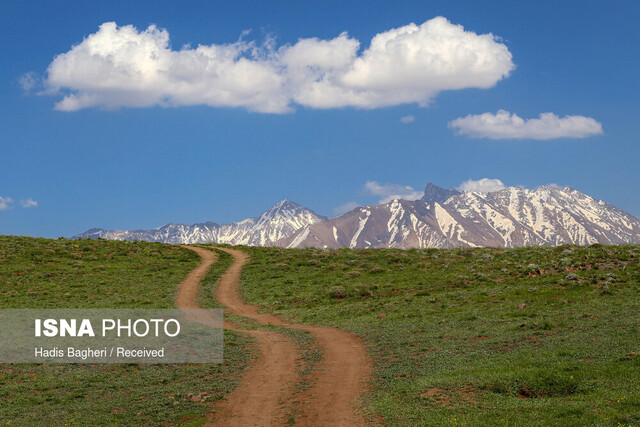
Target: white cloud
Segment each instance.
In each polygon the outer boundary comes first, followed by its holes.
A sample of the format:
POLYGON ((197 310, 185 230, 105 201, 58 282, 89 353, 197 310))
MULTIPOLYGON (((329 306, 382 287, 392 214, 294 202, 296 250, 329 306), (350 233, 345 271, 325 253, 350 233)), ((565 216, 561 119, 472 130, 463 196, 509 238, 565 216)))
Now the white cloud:
POLYGON ((457 190, 467 192, 480 192, 485 193, 497 191, 501 190, 506 188, 502 181, 498 179, 483 178, 479 180, 474 180, 470 179, 465 181, 456 188, 457 190))
POLYGON ((22 88, 25 93, 30 93, 32 89, 33 89, 39 84, 39 80, 37 76, 34 72, 29 72, 24 74, 18 78, 18 82, 22 88))
POLYGON ((394 199, 415 200, 419 199, 423 196, 423 192, 414 190, 412 187, 393 184, 386 184, 382 185, 374 181, 370 181, 365 184, 364 190, 369 194, 380 197, 379 203, 386 203, 394 199))
POLYGON ((151 26, 142 32, 130 25, 118 27, 113 21, 102 24, 97 32, 90 35, 67 52, 56 56, 48 68, 45 82, 49 92, 63 93, 64 98, 55 105, 58 110, 71 111, 92 107, 105 108, 198 105, 241 107, 257 112, 282 113, 291 111, 293 103, 312 108, 337 108, 349 106, 364 108, 372 108, 410 103, 426 105, 441 91, 468 88, 489 88, 508 75, 514 67, 510 51, 491 34, 478 35, 450 22, 442 17, 436 17, 420 25, 412 24, 377 34, 371 41, 370 46, 359 53, 360 42, 343 33, 331 40, 309 38, 277 48, 270 38, 262 45, 241 40, 228 44, 201 45, 174 50, 170 47, 168 31, 151 26))
POLYGON ((12 208, 11 204, 13 203, 13 199, 10 197, 4 197, 0 196, 0 211, 8 210, 12 208))
POLYGON ((360 206, 361 205, 356 202, 351 201, 353 202, 348 202, 333 209, 334 214, 339 216, 352 210, 360 206))
POLYGON ((36 207, 38 206, 38 202, 33 200, 32 198, 28 198, 30 199, 22 200, 21 199, 20 203, 23 208, 27 208, 36 207))
POLYGON ((231 44, 202 46, 174 51, 169 47, 169 35, 167 31, 151 26, 140 33, 132 26, 117 27, 114 22, 101 24, 99 31, 89 36, 69 51, 57 56, 48 67, 47 85, 56 89, 69 89, 69 93, 55 107, 60 110, 71 111, 94 106, 113 108, 125 106, 131 107, 197 105, 201 104, 213 106, 243 106, 250 110, 265 112, 285 112, 289 101, 283 93, 284 79, 273 60, 261 57, 261 48, 241 40, 231 44))
POLYGON ((523 119, 516 115, 500 109, 496 114, 488 113, 477 115, 470 115, 450 121, 449 127, 456 130, 457 135, 466 135, 472 138, 507 139, 525 139, 548 140, 558 138, 583 138, 603 133, 602 125, 592 118, 583 116, 566 116, 561 118, 552 113, 541 113, 537 119, 523 119))
POLYGON ((415 118, 413 115, 409 115, 401 118, 400 121, 404 124, 409 124, 413 122, 414 122, 415 118))

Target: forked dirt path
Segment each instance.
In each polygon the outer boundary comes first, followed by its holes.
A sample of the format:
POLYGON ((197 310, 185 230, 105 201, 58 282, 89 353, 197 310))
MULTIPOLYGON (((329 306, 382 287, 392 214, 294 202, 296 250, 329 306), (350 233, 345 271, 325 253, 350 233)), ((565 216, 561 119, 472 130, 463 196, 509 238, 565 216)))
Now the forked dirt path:
POLYGON ((291 324, 272 314, 258 312, 258 307, 244 303, 239 295, 241 271, 248 258, 247 254, 239 250, 224 248, 215 248, 231 254, 234 258, 234 262, 221 278, 216 288, 216 298, 222 304, 228 307, 232 313, 253 319, 262 324, 282 326, 310 331, 324 352, 323 360, 317 370, 310 389, 297 399, 310 402, 301 408, 303 415, 296 419, 296 424, 318 426, 346 426, 365 425, 364 419, 356 410, 357 400, 366 390, 365 382, 371 373, 371 368, 365 349, 357 336, 348 332, 333 328, 309 325, 291 324))
MULTIPOLYGON (((256 362, 248 368, 244 375, 242 384, 225 400, 215 406, 215 410, 207 425, 240 426, 285 425, 288 408, 283 404, 291 398, 290 393, 291 386, 299 381, 298 362, 299 353, 296 346, 282 335, 269 331, 247 330, 243 331, 255 337, 260 355, 256 362)), ((202 263, 191 272, 179 286, 176 301, 178 308, 200 308, 197 302, 197 294, 200 283, 213 263, 217 260, 217 255, 212 251, 192 246, 182 246, 196 252, 202 258, 202 263)), ((234 277, 230 272, 234 267, 233 265, 219 280, 219 286, 234 277)), ((225 329, 238 330, 230 322, 225 322, 225 329)))
MULTIPOLYGON (((234 262, 218 281, 215 295, 218 301, 236 315, 246 317, 265 325, 273 325, 310 331, 324 352, 323 360, 314 374, 310 388, 301 394, 293 395, 292 386, 300 381, 298 371, 300 354, 295 344, 283 335, 272 331, 250 330, 243 331, 255 337, 261 354, 256 363, 245 372, 242 385, 217 407, 215 413, 215 424, 227 426, 264 425, 286 425, 288 407, 293 400, 307 402, 299 409, 302 414, 295 419, 296 425, 311 426, 356 426, 365 424, 364 418, 357 412, 358 399, 366 390, 366 382, 371 372, 371 366, 364 347, 356 335, 338 329, 320 326, 291 324, 272 314, 258 312, 258 307, 244 303, 239 294, 240 281, 242 268, 248 259, 248 255, 242 251, 226 248, 215 248, 233 255, 234 262)), ((200 281, 216 258, 215 253, 201 248, 184 246, 197 252, 204 262, 188 276, 180 286, 177 299, 178 308, 197 308, 195 298, 200 281), (204 273, 196 274, 196 270, 205 265, 204 273)), ((238 330, 231 324, 224 322, 227 329, 238 330)))
POLYGON ((179 309, 197 308, 201 308, 197 302, 197 295, 200 284, 213 264, 217 261, 217 256, 215 252, 196 247, 183 245, 182 247, 189 249, 197 253, 202 260, 200 264, 188 274, 186 278, 180 283, 176 297, 176 304, 179 309))

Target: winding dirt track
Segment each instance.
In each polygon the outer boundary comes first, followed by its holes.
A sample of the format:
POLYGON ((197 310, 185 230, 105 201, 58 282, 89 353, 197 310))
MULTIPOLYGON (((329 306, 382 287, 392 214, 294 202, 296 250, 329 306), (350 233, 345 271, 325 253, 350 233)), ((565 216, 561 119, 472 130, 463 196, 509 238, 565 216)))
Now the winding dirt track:
MULTIPOLYGON (((300 381, 298 370, 300 364, 298 348, 286 336, 271 331, 251 330, 242 331, 252 335, 256 340, 260 354, 258 360, 245 373, 242 384, 226 400, 217 405, 213 414, 216 425, 232 426, 261 425, 287 425, 287 413, 293 401, 306 402, 296 420, 296 425, 327 426, 353 426, 364 425, 365 421, 356 410, 358 399, 366 390, 365 382, 370 375, 371 369, 367 355, 358 337, 345 331, 321 326, 291 324, 272 314, 258 312, 258 308, 243 302, 239 295, 239 290, 242 267, 248 261, 248 255, 242 251, 225 248, 216 248, 232 255, 234 259, 232 266, 219 279, 216 289, 216 298, 233 314, 249 318, 265 325, 274 325, 310 331, 324 352, 324 357, 311 382, 311 388, 300 394, 294 396, 292 386, 300 381)), ((201 248, 184 246, 200 254, 203 262, 181 283, 176 301, 179 308, 197 308, 196 296, 199 283, 216 259, 216 255, 212 252, 201 248)), ((232 323, 224 322, 227 329, 237 330, 232 323)))

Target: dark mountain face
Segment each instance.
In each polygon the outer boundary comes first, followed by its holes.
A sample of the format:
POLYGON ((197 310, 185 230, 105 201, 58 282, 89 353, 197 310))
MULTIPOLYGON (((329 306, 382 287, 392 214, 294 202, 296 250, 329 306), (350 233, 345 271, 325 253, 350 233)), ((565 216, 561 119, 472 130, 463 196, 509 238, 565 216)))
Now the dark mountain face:
POLYGON ((424 196, 420 200, 426 203, 430 203, 434 202, 443 203, 448 199, 453 196, 461 194, 461 192, 454 190, 446 189, 435 185, 429 182, 426 186, 424 196))

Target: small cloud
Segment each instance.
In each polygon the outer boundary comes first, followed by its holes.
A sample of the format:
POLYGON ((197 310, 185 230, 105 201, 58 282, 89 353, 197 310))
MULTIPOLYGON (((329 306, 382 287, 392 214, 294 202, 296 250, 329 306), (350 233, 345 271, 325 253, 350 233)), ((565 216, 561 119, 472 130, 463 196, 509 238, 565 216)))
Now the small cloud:
POLYGON ((28 198, 30 199, 22 200, 21 199, 20 203, 23 208, 29 208, 36 207, 38 206, 38 202, 33 200, 32 198, 28 198))
POLYGON ((333 209, 334 214, 339 216, 352 210, 360 206, 361 205, 356 202, 352 201, 339 206, 333 209))
POLYGON ((29 93, 38 85, 39 81, 35 72, 29 72, 24 74, 18 78, 18 82, 22 88, 25 93, 29 93))
POLYGON ((506 188, 502 181, 498 179, 483 178, 479 180, 474 180, 470 179, 465 181, 456 188, 457 190, 465 192, 476 192, 487 193, 501 190, 506 188))
POLYGON ((2 211, 12 209, 12 207, 13 199, 10 197, 4 197, 0 196, 0 211, 2 211))
POLYGON ((455 130, 457 135, 465 135, 471 138, 508 139, 523 139, 546 140, 561 138, 584 138, 595 135, 599 135, 603 133, 602 125, 593 118, 582 116, 566 116, 562 118, 550 112, 540 114, 538 118, 524 119, 505 110, 499 110, 496 114, 488 113, 477 115, 469 115, 449 122, 449 127, 455 130))
POLYGON ((379 203, 386 203, 394 199, 413 200, 418 200, 423 196, 423 192, 414 190, 413 187, 394 184, 386 184, 382 185, 374 181, 370 181, 365 184, 364 189, 368 194, 380 197, 379 203))
POLYGON ((415 121, 415 117, 412 115, 407 115, 409 116, 405 116, 400 119, 401 123, 405 124, 409 124, 415 121))

